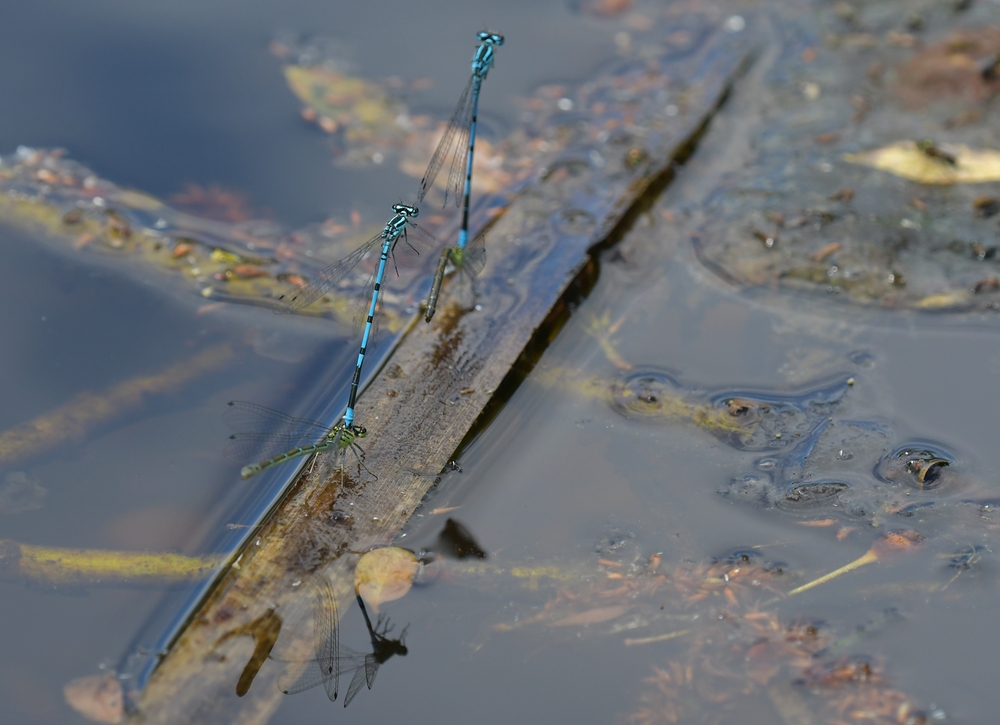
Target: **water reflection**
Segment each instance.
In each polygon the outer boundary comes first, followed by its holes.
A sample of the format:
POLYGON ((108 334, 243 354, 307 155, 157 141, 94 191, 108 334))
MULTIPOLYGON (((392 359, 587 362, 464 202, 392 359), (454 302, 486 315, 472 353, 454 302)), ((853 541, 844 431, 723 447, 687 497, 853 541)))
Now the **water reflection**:
POLYGON ((456 559, 474 558, 479 559, 485 559, 488 555, 477 543, 471 533, 464 525, 449 517, 446 522, 435 543, 433 550, 445 556, 456 559))
POLYGON ((408 626, 403 628, 398 638, 394 639, 387 637, 393 628, 387 616, 379 614, 374 629, 361 596, 357 596, 357 601, 362 612, 371 641, 372 652, 363 655, 363 660, 359 662, 360 654, 354 653, 350 656, 356 668, 344 700, 345 708, 359 691, 363 683, 371 689, 380 666, 394 655, 404 656, 409 652, 404 642, 408 626))
POLYGON ((336 596, 332 587, 325 579, 319 576, 313 585, 314 658, 301 662, 270 657, 278 662, 287 662, 292 665, 277 680, 278 687, 284 694, 297 694, 322 685, 331 702, 336 701, 339 694, 339 683, 341 674, 353 673, 344 698, 344 708, 352 701, 364 685, 371 689, 381 666, 394 656, 404 656, 409 652, 405 642, 406 626, 395 639, 389 636, 394 627, 387 616, 380 613, 373 626, 362 597, 356 594, 356 600, 362 613, 370 641, 371 651, 362 653, 340 644, 340 627, 336 596))
POLYGON ((262 616, 242 626, 228 632, 217 641, 216 647, 235 637, 242 636, 251 636, 254 640, 254 651, 243 671, 236 685, 236 693, 240 698, 247 694, 258 672, 268 658, 281 631, 283 621, 273 608, 269 608, 262 616))

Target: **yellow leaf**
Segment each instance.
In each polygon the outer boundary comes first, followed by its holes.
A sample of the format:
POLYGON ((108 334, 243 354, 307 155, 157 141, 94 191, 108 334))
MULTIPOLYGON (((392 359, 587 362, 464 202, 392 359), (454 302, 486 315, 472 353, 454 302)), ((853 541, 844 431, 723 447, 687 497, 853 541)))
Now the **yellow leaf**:
POLYGON ((355 570, 355 590, 371 606, 377 610, 380 604, 401 598, 408 592, 419 569, 419 563, 416 556, 410 551, 396 547, 387 547, 371 551, 363 555, 359 560, 355 570))
POLYGON ((926 150, 927 143, 923 142, 924 148, 917 142, 907 140, 895 143, 882 148, 857 154, 845 154, 843 158, 848 162, 873 167, 916 182, 932 184, 981 183, 1000 181, 1000 151, 989 149, 975 149, 962 145, 948 145, 936 152, 926 150))
POLYGON ((919 309, 945 309, 963 305, 969 302, 970 295, 964 291, 956 291, 947 293, 934 294, 927 296, 916 302, 914 306, 919 309))

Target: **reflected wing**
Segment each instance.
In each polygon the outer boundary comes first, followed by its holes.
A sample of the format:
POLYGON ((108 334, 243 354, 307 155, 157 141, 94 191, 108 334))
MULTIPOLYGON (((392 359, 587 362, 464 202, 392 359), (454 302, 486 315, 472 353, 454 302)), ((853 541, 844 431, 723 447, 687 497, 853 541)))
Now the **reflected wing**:
POLYGON ((379 244, 382 240, 381 233, 366 242, 348 256, 339 261, 334 263, 319 271, 310 282, 302 287, 295 287, 279 297, 279 305, 275 310, 276 314, 292 313, 305 307, 319 299, 336 284, 347 276, 356 265, 369 254, 373 247, 379 244))
POLYGON ((474 78, 471 76, 460 98, 442 138, 437 147, 421 180, 417 198, 418 205, 433 186, 438 173, 449 155, 454 153, 451 166, 455 166, 455 158, 465 158, 463 151, 466 145, 462 143, 462 136, 467 140, 472 108, 472 90, 474 78))
POLYGON ((323 682, 330 701, 336 701, 338 694, 340 670, 340 658, 338 616, 336 600, 332 587, 325 578, 320 577, 315 587, 313 603, 314 631, 316 639, 316 648, 317 662, 321 670, 329 675, 323 682))
POLYGON ((294 670, 288 669, 277 678, 278 689, 285 694, 298 694, 328 681, 333 675, 324 671, 323 667, 315 660, 310 660, 301 674, 294 676, 294 670))
POLYGON ((375 680, 380 664, 374 655, 369 655, 366 659, 364 668, 365 672, 365 676, 368 688, 371 689, 375 680))
MULTIPOLYGON (((289 664, 305 664, 305 668, 298 676, 294 676, 294 670, 286 670, 277 679, 278 688, 285 694, 297 694, 323 684, 327 689, 329 700, 334 701, 337 697, 335 683, 337 673, 329 671, 315 658, 304 663, 290 661, 272 656, 273 661, 289 664), (330 695, 330 689, 334 688, 334 695, 330 695)), ((354 675, 345 697, 345 707, 367 680, 366 660, 373 655, 355 654, 340 658, 341 671, 354 671, 354 675)))
MULTIPOLYGON (((297 676, 287 670, 279 676, 277 683, 280 690, 286 694, 296 694, 317 686, 322 683, 330 700, 335 701, 338 695, 340 670, 341 670, 337 603, 333 588, 325 578, 319 576, 313 583, 313 598, 312 609, 315 641, 314 645, 315 659, 307 661, 305 669, 297 676)), ((276 657, 271 657, 276 661, 287 661, 276 657)))
POLYGON ((344 699, 344 708, 352 701, 366 681, 365 670, 365 666, 359 666, 355 671, 344 699))

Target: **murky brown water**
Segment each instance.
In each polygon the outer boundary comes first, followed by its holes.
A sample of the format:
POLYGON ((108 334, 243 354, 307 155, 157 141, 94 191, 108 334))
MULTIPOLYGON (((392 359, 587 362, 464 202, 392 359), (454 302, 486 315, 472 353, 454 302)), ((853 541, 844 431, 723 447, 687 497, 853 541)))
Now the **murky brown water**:
MULTIPOLYGON (((999 193, 998 184, 934 188, 842 162, 842 153, 919 135, 995 148, 995 102, 962 96, 983 117, 954 132, 944 105, 893 128, 891 102, 876 88, 850 85, 876 62, 899 63, 961 26, 1000 25, 1000 5, 982 0, 965 11, 942 5, 801 4, 784 14, 743 8, 762 50, 674 180, 600 260, 600 277, 500 411, 456 459, 399 543, 433 550, 448 517, 464 525, 487 556, 479 569, 443 556, 422 586, 383 607, 408 651, 383 663, 376 684, 343 709, 319 687, 287 698, 271 722, 407 720, 498 722, 993 722, 996 520, 1000 494, 990 468, 1000 364, 989 286, 969 291, 992 274, 997 218, 975 216, 970 197, 999 193), (913 224, 902 226, 911 246, 885 269, 904 263, 910 287, 844 284, 837 262, 912 212, 935 231, 925 247, 913 224), (813 589, 785 594, 868 553, 869 563, 813 589), (901 309, 954 290, 944 315, 901 309), (803 259, 825 270, 823 279, 786 273, 803 259), (874 111, 869 126, 851 105, 859 93, 874 111), (757 264, 776 237, 781 261, 757 264), (706 424, 706 411, 720 413, 735 428, 706 424), (849 185, 858 198, 830 201, 828 195, 849 185), (825 213, 849 229, 831 234, 825 213)), ((259 308, 234 305, 208 310, 184 290, 34 244, 27 235, 5 229, 8 362, 4 429, 49 412, 76 396, 188 363, 212 344, 228 344, 233 356, 177 388, 155 393, 42 454, 34 453, 4 468, 0 538, 39 545, 184 552, 225 551, 274 495, 280 476, 252 488, 223 457, 225 401, 245 398, 319 418, 340 404, 355 341, 325 321, 279 319, 259 308)), ((192 180, 235 187, 289 228, 357 210, 366 218, 412 181, 388 169, 334 169, 315 130, 295 125, 296 107, 266 53, 266 39, 279 27, 342 27, 346 17, 304 6, 215 16, 102 8, 102 23, 85 26, 64 7, 65 38, 86 37, 83 69, 59 64, 32 85, 62 89, 50 95, 26 90, 2 136, 4 154, 21 144, 64 145, 105 177, 167 198, 192 180), (158 69, 157 100, 173 114, 154 122, 140 111, 128 123, 160 130, 170 149, 190 148, 190 164, 116 125, 108 108, 147 108, 129 89, 151 86, 143 69, 158 69), (181 62, 227 88, 254 86, 222 103, 177 70, 181 62), (93 81, 107 62, 130 54, 139 58, 110 89, 93 81), (72 133, 56 112, 26 112, 36 97, 89 125, 72 133), (68 94, 80 85, 105 101, 68 94)), ((12 723, 79 722, 62 698, 62 685, 153 645, 195 590, 57 587, 3 582, 0 720, 12 723)), ((467 8, 448 16, 461 29, 486 17, 509 38, 483 100, 496 137, 517 123, 514 100, 544 82, 579 82, 626 44, 651 7, 604 19, 555 3, 543 8, 467 8)), ((397 58, 356 40, 362 76, 384 77, 423 58, 413 28, 398 34, 397 58)), ((459 74, 440 52, 419 71, 436 80, 428 106, 447 105, 459 74)), ((354 38, 376 38, 387 14, 347 7, 354 38)), ((341 623, 341 643, 364 652, 369 636, 355 606, 341 623)), ((715 9, 683 31, 695 38, 698 22, 731 22, 729 8, 715 9)), ((886 257, 873 254, 862 272, 880 281, 886 257)), ((440 47, 457 29, 427 22, 440 47)), ((37 59, 23 43, 18 58, 37 59)))

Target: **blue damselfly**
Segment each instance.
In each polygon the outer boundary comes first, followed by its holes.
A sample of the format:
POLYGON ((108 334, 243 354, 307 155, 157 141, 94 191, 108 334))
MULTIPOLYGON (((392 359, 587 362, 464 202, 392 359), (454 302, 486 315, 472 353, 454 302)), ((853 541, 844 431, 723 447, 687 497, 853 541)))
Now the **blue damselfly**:
POLYGON ((474 276, 480 272, 485 263, 485 240, 481 235, 466 249, 469 239, 468 224, 479 96, 482 84, 494 62, 494 48, 503 44, 503 35, 482 30, 477 37, 480 43, 475 52, 472 62, 472 73, 440 142, 421 181, 416 203, 421 202, 433 185, 438 173, 450 156, 449 174, 444 194, 446 206, 451 194, 457 205, 461 199, 463 210, 457 245, 444 250, 432 285, 424 318, 429 323, 434 314, 444 275, 449 264, 464 269, 474 276))
POLYGON ((373 237, 347 257, 326 267, 316 274, 314 279, 304 286, 293 290, 281 296, 276 313, 294 312, 305 307, 321 297, 348 274, 377 246, 381 246, 381 254, 378 267, 369 284, 371 288, 370 301, 359 353, 351 384, 347 408, 344 416, 343 427, 348 431, 353 429, 356 402, 362 369, 378 307, 379 297, 389 257, 393 255, 397 241, 402 237, 405 243, 409 245, 407 227, 419 213, 417 207, 400 203, 393 205, 394 216, 387 222, 381 233, 373 237))

